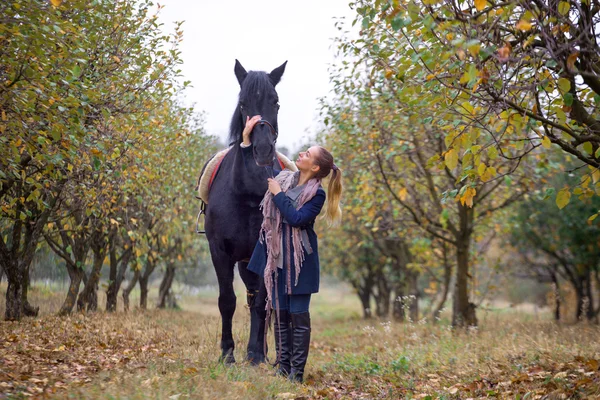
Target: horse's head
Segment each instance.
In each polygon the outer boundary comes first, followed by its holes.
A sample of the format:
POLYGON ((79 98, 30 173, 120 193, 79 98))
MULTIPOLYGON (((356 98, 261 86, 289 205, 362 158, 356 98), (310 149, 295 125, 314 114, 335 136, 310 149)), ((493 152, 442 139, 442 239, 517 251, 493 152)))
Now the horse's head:
POLYGON ((261 115, 262 119, 254 128, 251 135, 254 159, 259 166, 271 165, 275 154, 275 145, 278 133, 278 112, 279 108, 278 97, 275 87, 279 82, 284 72, 287 61, 269 73, 258 71, 247 72, 237 59, 234 70, 241 88, 237 107, 232 120, 230 132, 230 142, 237 143, 242 143, 242 134, 247 116, 252 117, 256 115, 261 115))

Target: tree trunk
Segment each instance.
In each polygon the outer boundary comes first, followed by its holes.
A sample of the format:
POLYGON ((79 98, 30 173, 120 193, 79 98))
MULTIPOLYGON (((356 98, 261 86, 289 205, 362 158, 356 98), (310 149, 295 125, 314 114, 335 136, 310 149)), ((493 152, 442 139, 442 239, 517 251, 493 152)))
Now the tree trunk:
POLYGON ((444 307, 447 300, 448 294, 450 290, 450 286, 452 271, 452 265, 448 263, 446 249, 444 244, 443 254, 444 260, 444 277, 442 293, 439 301, 434 310, 432 314, 432 319, 435 324, 440 318, 441 312, 444 307))
POLYGON ((124 250, 120 258, 117 258, 116 253, 116 245, 113 241, 109 246, 110 262, 109 285, 107 291, 107 296, 106 311, 113 312, 117 310, 117 298, 118 292, 122 283, 125 272, 128 265, 132 250, 131 243, 126 250, 124 250))
POLYGON ((586 310, 586 317, 588 321, 592 321, 596 315, 595 310, 594 299, 592 287, 592 281, 591 268, 588 268, 586 273, 585 290, 585 294, 587 301, 586 306, 585 304, 586 310))
POLYGON ((388 317, 389 313, 390 303, 390 296, 391 292, 387 281, 383 271, 379 271, 377 275, 377 292, 375 296, 376 306, 376 315, 381 318, 388 317))
POLYGON ((71 313, 78 297, 80 285, 84 275, 84 271, 80 268, 75 265, 70 265, 67 261, 66 265, 70 279, 70 283, 69 288, 66 299, 65 299, 61 308, 58 314, 63 316, 71 313))
POLYGON ((143 277, 139 277, 140 293, 140 308, 145 310, 146 308, 147 310, 148 287, 148 279, 143 277))
POLYGON ((137 283, 140 276, 140 272, 138 268, 134 271, 134 275, 131 280, 128 284, 123 290, 122 297, 123 295, 124 307, 125 311, 129 311, 129 296, 131 292, 134 288, 137 283))
POLYGON ((405 290, 405 286, 401 279, 398 280, 395 286, 393 304, 392 311, 394 320, 398 322, 404 322, 406 317, 405 308, 405 301, 406 295, 405 290))
POLYGON ((39 312, 39 306, 34 307, 29 303, 28 298, 28 290, 30 286, 30 266, 26 266, 23 276, 22 293, 22 299, 23 315, 36 317, 39 312))
POLYGON ((582 317, 584 309, 584 292, 582 287, 578 285, 575 285, 576 301, 576 321, 578 322, 582 320, 582 317))
POLYGON ((473 209, 467 207, 463 205, 459 204, 460 228, 456 240, 457 270, 454 297, 452 326, 457 327, 462 327, 477 326, 477 321, 475 311, 475 305, 469 301, 468 292, 469 264, 469 253, 472 229, 473 209))
POLYGON ((407 286, 407 291, 410 295, 409 311, 411 320, 415 322, 419 321, 419 301, 418 278, 418 271, 409 268, 406 272, 406 276, 407 278, 406 282, 407 286))
POLYGON ((169 262, 166 269, 165 274, 159 288, 159 298, 157 308, 164 308, 168 307, 173 308, 178 308, 176 303, 173 295, 171 292, 171 287, 174 279, 175 273, 175 266, 169 262))
POLYGON ((146 263, 145 268, 143 274, 139 277, 140 293, 140 309, 147 309, 148 287, 149 278, 155 269, 157 262, 153 259, 152 261, 148 260, 146 263))
POLYGON ((23 312, 23 305, 22 301, 23 295, 23 280, 17 267, 8 269, 7 277, 8 281, 8 285, 6 293, 6 301, 5 320, 10 321, 18 321, 21 319, 23 312))
POLYGON ((371 293, 367 291, 362 290, 358 290, 357 292, 360 300, 363 312, 363 319, 368 319, 372 318, 372 315, 370 305, 371 293))
POLYGON ((550 273, 553 284, 554 298, 555 305, 554 303, 554 319, 556 322, 560 321, 561 307, 560 290, 559 283, 557 277, 557 275, 553 272, 550 273))
POLYGON ((106 247, 102 240, 95 240, 92 244, 92 250, 94 255, 93 266, 83 290, 79 295, 77 302, 77 307, 79 311, 87 310, 88 312, 97 310, 97 294, 99 279, 100 281, 101 271, 106 253, 106 247))

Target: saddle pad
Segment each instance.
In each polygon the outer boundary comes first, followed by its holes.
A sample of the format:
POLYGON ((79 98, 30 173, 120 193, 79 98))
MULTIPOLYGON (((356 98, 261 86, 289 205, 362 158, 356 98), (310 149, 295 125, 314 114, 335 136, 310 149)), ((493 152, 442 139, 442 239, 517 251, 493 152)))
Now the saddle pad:
MULTIPOLYGON (((208 162, 204 167, 198 181, 197 189, 199 198, 208 204, 209 191, 215 176, 222 161, 231 148, 230 147, 216 153, 208 162)), ((297 168, 294 162, 290 160, 280 152, 276 152, 278 160, 283 169, 286 168, 292 171, 297 171, 297 168)))

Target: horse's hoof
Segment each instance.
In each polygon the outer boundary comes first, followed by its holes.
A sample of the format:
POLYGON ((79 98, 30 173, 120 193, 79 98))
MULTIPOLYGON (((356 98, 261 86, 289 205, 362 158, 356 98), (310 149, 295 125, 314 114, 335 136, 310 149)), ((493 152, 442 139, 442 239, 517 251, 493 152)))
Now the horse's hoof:
POLYGON ((219 362, 220 362, 226 365, 230 365, 235 363, 236 362, 233 354, 233 351, 229 351, 227 352, 222 354, 220 358, 219 357, 219 362))
POLYGON ((257 366, 260 364, 265 363, 265 359, 264 355, 255 353, 248 353, 246 360, 253 366, 257 366))

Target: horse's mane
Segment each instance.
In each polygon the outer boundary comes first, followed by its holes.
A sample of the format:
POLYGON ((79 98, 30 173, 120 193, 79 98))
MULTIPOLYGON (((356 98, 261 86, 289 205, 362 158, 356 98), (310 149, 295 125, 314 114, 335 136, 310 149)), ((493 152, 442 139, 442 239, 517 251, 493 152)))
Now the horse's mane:
MULTIPOLYGON (((239 95, 238 102, 231 120, 229 136, 228 140, 230 145, 242 142, 242 132, 246 123, 242 119, 240 108, 240 102, 250 105, 252 103, 262 104, 266 96, 274 90, 273 85, 267 73, 262 71, 249 71, 243 82, 239 95)), ((276 131, 278 131, 277 121, 268 121, 272 123, 276 131)))

